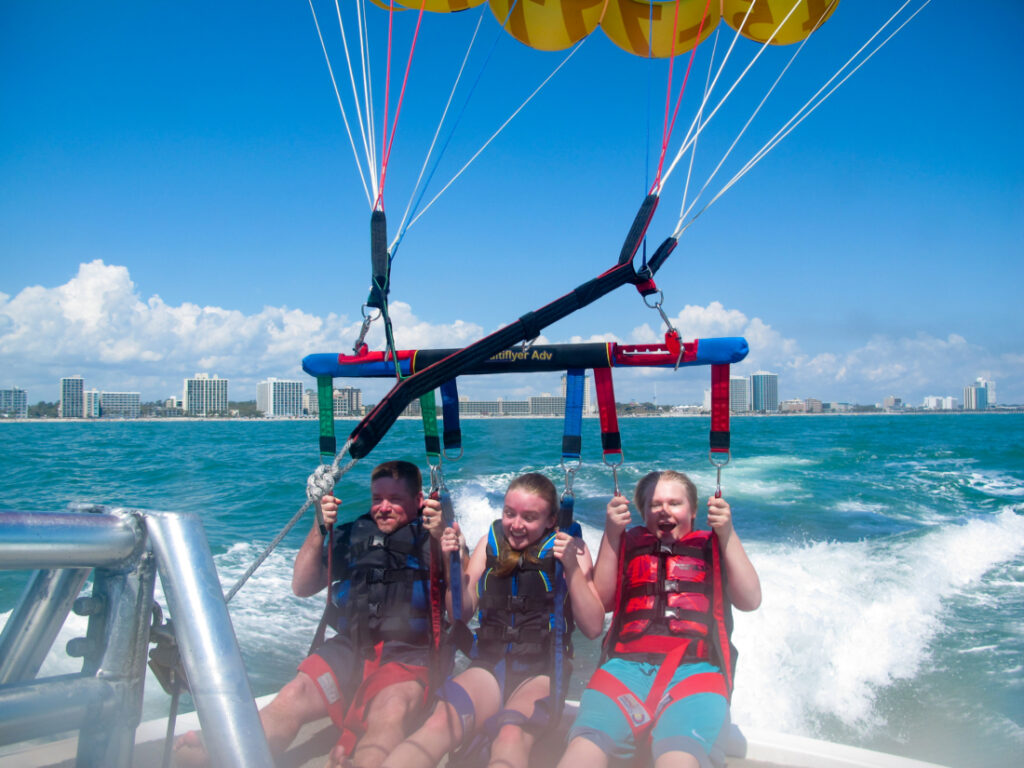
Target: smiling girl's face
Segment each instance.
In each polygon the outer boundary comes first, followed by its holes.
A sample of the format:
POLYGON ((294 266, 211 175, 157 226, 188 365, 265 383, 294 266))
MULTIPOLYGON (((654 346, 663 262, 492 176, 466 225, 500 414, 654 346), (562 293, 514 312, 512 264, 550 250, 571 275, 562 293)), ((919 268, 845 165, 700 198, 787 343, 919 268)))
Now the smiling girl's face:
POLYGON ((674 479, 662 478, 657 482, 648 507, 645 511, 645 526, 661 540, 667 542, 675 541, 693 530, 695 512, 690 501, 684 484, 674 479))
POLYGON ((515 550, 523 550, 538 541, 545 532, 554 525, 554 512, 545 498, 522 488, 512 488, 506 493, 501 520, 504 534, 511 548, 515 550))

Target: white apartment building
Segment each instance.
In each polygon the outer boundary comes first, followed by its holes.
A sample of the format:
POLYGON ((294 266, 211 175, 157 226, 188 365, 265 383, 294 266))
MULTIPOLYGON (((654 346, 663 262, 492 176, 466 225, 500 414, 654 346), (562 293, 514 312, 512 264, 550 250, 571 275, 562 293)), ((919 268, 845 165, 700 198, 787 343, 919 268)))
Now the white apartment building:
POLYGON ((28 407, 27 400, 27 392, 19 387, 12 387, 7 389, 0 389, 0 416, 11 418, 27 418, 28 407))
POLYGON ((778 375, 765 371, 758 371, 750 376, 751 386, 751 402, 753 411, 763 413, 774 413, 779 411, 778 386, 778 375))
POLYGON ((194 377, 184 380, 182 403, 183 409, 186 414, 192 416, 203 416, 219 414, 226 414, 228 410, 228 380, 220 378, 214 373, 212 377, 206 373, 196 373, 194 377))
POLYGON ((746 377, 730 376, 730 413, 744 413, 749 412, 751 407, 750 388, 750 382, 746 377))
POLYGON ((58 418, 84 418, 84 381, 81 376, 60 378, 60 398, 58 406, 58 418))
POLYGON ((141 410, 141 395, 137 392, 100 392, 99 415, 104 418, 111 418, 134 419, 139 418, 141 410))
POLYGON ((270 378, 257 384, 257 410, 267 417, 288 417, 301 416, 303 411, 303 390, 302 383, 298 381, 287 381, 270 378))
MULTIPOLYGON (((344 416, 363 416, 363 402, 361 389, 350 387, 344 387, 333 389, 333 404, 335 417, 344 416)), ((417 398, 414 402, 419 406, 419 402, 417 398)), ((420 411, 416 411, 415 415, 420 415, 420 411)))

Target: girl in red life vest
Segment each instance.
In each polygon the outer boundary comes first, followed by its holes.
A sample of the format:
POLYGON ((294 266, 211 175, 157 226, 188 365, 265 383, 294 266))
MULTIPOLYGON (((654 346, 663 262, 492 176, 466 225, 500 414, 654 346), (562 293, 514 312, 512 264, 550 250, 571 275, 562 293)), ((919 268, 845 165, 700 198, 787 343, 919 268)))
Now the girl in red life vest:
POLYGON ((697 493, 688 476, 671 470, 647 474, 637 485, 633 501, 642 514, 643 524, 627 530, 631 515, 626 497, 616 496, 608 503, 605 530, 594 571, 594 582, 605 608, 615 613, 604 643, 604 662, 595 673, 581 699, 580 712, 569 735, 569 746, 559 765, 603 768, 612 759, 624 761, 648 750, 655 767, 706 768, 724 763, 724 752, 715 744, 728 724, 735 652, 730 643, 731 605, 746 612, 757 608, 762 600, 759 579, 733 527, 730 505, 723 499, 712 497, 707 503, 710 532, 695 530, 697 493))
MULTIPOLYGON (((466 618, 479 610, 479 629, 469 653, 470 667, 447 682, 438 693, 440 701, 423 726, 390 753, 382 768, 430 768, 451 750, 465 749, 457 758, 471 759, 480 748, 487 764, 504 768, 527 768, 533 743, 552 717, 550 701, 556 620, 560 617, 566 630, 561 635, 566 656, 570 652, 569 639, 574 625, 593 639, 603 630, 605 611, 592 579, 592 558, 584 542, 556 529, 558 493, 549 479, 534 472, 514 479, 505 494, 502 516, 479 541, 464 572, 463 609, 466 618), (564 604, 555 610, 555 563, 560 561, 566 586, 564 604)), ((447 553, 461 549, 457 524, 442 534, 442 547, 447 553)), ((563 691, 568 671, 567 663, 563 671, 563 691)))

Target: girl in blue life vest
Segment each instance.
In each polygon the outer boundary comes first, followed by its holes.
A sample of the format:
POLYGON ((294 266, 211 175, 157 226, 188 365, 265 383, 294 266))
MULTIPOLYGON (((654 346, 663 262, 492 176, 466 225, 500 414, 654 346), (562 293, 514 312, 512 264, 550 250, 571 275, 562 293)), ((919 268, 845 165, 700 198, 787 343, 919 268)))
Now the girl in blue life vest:
POLYGON ((715 744, 728 722, 735 652, 729 640, 732 625, 730 605, 747 612, 761 605, 760 580, 733 528, 730 505, 721 497, 707 500, 709 531, 695 531, 697 493, 688 476, 671 470, 650 473, 638 483, 633 500, 643 516, 643 525, 626 530, 631 518, 627 498, 616 495, 607 506, 605 530, 594 571, 594 583, 605 607, 615 612, 604 642, 604 660, 581 697, 580 712, 570 732, 568 748, 558 767, 604 768, 613 759, 622 763, 648 750, 654 767, 705 768, 724 763, 724 754, 715 744))
MULTIPOLYGON (((470 667, 447 682, 439 693, 440 702, 422 727, 390 753, 382 768, 428 768, 436 765, 446 753, 468 744, 478 733, 490 737, 489 765, 505 768, 527 768, 534 741, 555 714, 549 711, 554 647, 554 592, 555 562, 560 561, 567 587, 564 611, 566 618, 565 646, 574 624, 592 639, 603 630, 605 612, 593 582, 592 558, 584 542, 555 529, 558 500, 555 487, 545 476, 531 472, 514 479, 505 494, 502 515, 478 543, 465 570, 463 589, 464 616, 479 610, 479 629, 470 652, 470 667)), ((442 548, 447 552, 460 551, 461 539, 457 524, 442 534, 442 548)))

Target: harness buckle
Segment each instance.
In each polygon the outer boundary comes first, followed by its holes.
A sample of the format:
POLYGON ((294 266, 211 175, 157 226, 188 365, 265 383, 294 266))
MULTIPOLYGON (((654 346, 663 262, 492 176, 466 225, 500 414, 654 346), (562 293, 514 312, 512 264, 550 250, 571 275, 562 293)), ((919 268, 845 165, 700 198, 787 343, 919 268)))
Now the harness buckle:
POLYGON ((521 631, 522 627, 516 626, 511 627, 507 626, 504 629, 504 641, 518 642, 520 639, 521 631))
POLYGON ((368 602, 368 612, 370 617, 376 618, 380 618, 382 615, 382 610, 383 606, 381 602, 368 602))
POLYGON ((372 584, 375 583, 381 583, 385 581, 386 575, 386 570, 383 568, 376 567, 371 569, 367 577, 367 582, 372 584))
POLYGON ((508 610, 515 612, 524 612, 527 608, 527 599, 525 596, 517 595, 510 595, 507 599, 507 604, 508 610))

